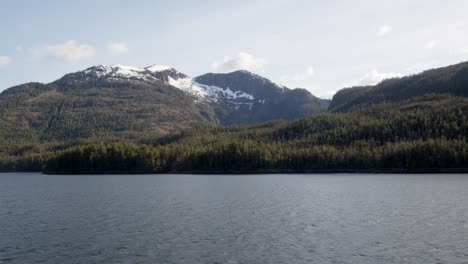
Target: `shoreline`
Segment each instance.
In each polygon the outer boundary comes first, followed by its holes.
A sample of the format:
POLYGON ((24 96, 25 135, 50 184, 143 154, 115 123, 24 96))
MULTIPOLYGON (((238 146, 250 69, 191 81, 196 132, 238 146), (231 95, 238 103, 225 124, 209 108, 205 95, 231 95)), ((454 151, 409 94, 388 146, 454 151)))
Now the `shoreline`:
POLYGON ((468 168, 455 168, 433 169, 403 169, 398 169, 326 169, 304 170, 252 170, 238 171, 234 170, 218 171, 220 170, 212 171, 175 171, 155 172, 133 171, 92 171, 70 172, 60 171, 62 172, 43 172, 39 171, 36 173, 41 173, 47 175, 123 175, 127 174, 134 175, 143 174, 141 175, 160 174, 181 174, 204 175, 216 175, 220 174, 233 175, 247 175, 278 174, 340 174, 344 173, 349 174, 438 174, 442 173, 447 174, 468 174, 468 168))

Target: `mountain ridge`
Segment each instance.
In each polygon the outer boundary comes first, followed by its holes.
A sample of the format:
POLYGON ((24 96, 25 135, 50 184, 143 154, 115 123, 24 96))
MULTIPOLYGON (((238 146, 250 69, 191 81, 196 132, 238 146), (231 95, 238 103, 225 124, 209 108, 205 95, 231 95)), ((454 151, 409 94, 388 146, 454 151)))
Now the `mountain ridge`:
POLYGON ((350 111, 354 109, 367 107, 375 104, 401 101, 411 98, 431 94, 447 94, 453 96, 457 96, 468 97, 468 62, 461 62, 461 63, 439 68, 427 70, 420 73, 404 77, 385 80, 374 86, 362 86, 346 88, 339 91, 334 95, 329 106, 329 111, 335 112, 350 111))
MULTIPOLYGON (((269 81, 257 82, 251 87, 264 91, 270 90, 271 94, 266 94, 262 97, 256 97, 242 90, 227 86, 221 87, 205 83, 201 83, 169 66, 154 65, 143 68, 119 65, 96 65, 77 72, 70 73, 50 83, 31 83, 15 86, 0 93, 0 135, 6 135, 3 140, 38 141, 70 140, 80 138, 117 136, 126 138, 155 137, 168 134, 199 125, 212 124, 226 125, 261 122, 278 119, 296 119, 307 115, 325 111, 328 106, 328 101, 315 98, 307 91, 290 92, 279 95, 272 86, 265 88, 261 85, 273 83, 269 81), (21 137, 19 133, 10 133, 6 130, 13 130, 24 130, 28 138, 21 137), (296 96, 303 92, 306 96, 296 96)), ((237 72, 239 78, 248 79, 254 74, 244 71, 237 72)))
POLYGON ((151 73, 147 76, 141 76, 147 69, 96 69, 100 74, 81 72, 68 75, 50 84, 30 83, 14 87, 0 94, 0 171, 43 171, 49 173, 191 173, 235 172, 240 173, 285 172, 447 172, 465 171, 468 167, 467 136, 468 127, 467 63, 433 70, 418 75, 385 81, 375 86, 344 89, 335 95, 329 112, 315 115, 316 98, 304 89, 288 89, 243 71, 224 74, 208 74, 194 79, 163 67, 155 67, 164 74, 158 78, 151 73), (205 92, 199 95, 192 91, 205 92), (273 119, 288 119, 279 122, 273 119))

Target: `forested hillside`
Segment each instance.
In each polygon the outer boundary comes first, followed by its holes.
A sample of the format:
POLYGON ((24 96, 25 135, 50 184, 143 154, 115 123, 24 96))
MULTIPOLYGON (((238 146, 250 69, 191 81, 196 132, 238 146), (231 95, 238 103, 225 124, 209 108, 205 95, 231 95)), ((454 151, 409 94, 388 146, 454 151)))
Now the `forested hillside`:
MULTIPOLYGON (((228 172, 236 173, 257 172, 331 172, 354 171, 403 172, 448 172, 468 170, 468 103, 467 64, 460 64, 400 79, 388 80, 374 87, 361 87, 342 90, 332 99, 331 111, 291 121, 270 121, 258 124, 226 126, 219 125, 220 111, 228 118, 235 119, 228 111, 212 106, 222 102, 235 105, 251 98, 254 88, 242 89, 244 83, 231 80, 235 75, 207 75, 201 84, 193 82, 186 86, 193 90, 193 85, 205 85, 207 89, 228 91, 230 95, 211 101, 196 101, 193 94, 163 83, 157 85, 139 81, 133 85, 126 82, 89 79, 82 82, 53 83, 48 85, 33 83, 9 89, 0 95, 1 124, 0 131, 0 171, 43 171, 47 173, 199 173, 228 172), (218 86, 232 86, 236 93, 218 86)), ((288 97, 276 96, 270 109, 275 116, 285 115, 280 106, 302 104, 287 113, 305 114, 309 99, 303 90, 285 90, 254 75, 243 76, 248 80, 264 82, 279 94, 297 93, 290 102, 278 102, 288 97)), ((241 113, 255 113, 260 118, 263 110, 248 107, 243 109, 232 108, 241 113)), ((250 119, 246 114, 243 121, 250 119)))
POLYGON ((117 82, 100 81, 79 83, 72 87, 54 83, 49 85, 35 84, 27 84, 6 90, 0 96, 0 133, 2 141, 25 142, 45 142, 76 139, 111 135, 123 138, 129 138, 147 135, 163 135, 193 126, 217 120, 212 109, 201 103, 196 105, 192 98, 181 91, 163 84, 155 85, 148 85, 143 83, 117 82))
POLYGON ((430 94, 446 94, 454 96, 459 96, 468 97, 468 62, 441 68, 429 70, 419 74, 405 77, 386 80, 375 86, 355 87, 341 90, 335 94, 332 101, 329 106, 329 110, 335 112, 348 111, 357 108, 366 107, 375 104, 390 102, 396 102, 423 95, 430 94))
POLYGON ((0 148, 23 144, 42 144, 96 138, 130 140, 159 137, 197 126, 212 124, 240 124, 261 122, 278 119, 292 120, 315 113, 326 111, 329 101, 314 97, 308 91, 301 89, 290 89, 274 85, 264 78, 248 72, 239 72, 234 75, 244 84, 264 92, 254 96, 228 86, 224 87, 199 84, 187 76, 167 66, 151 66, 143 69, 121 65, 111 66, 98 65, 76 73, 71 73, 49 84, 29 83, 7 89, 0 94, 0 148))
POLYGON ((276 122, 244 127, 206 127, 190 130, 184 133, 145 145, 114 143, 89 144, 73 147, 53 154, 45 164, 45 172, 50 173, 123 173, 212 172, 302 172, 345 171, 392 171, 396 172, 421 171, 459 171, 468 168, 468 99, 461 97, 437 96, 427 96, 398 103, 379 105, 363 110, 346 113, 318 115, 292 122, 276 122))

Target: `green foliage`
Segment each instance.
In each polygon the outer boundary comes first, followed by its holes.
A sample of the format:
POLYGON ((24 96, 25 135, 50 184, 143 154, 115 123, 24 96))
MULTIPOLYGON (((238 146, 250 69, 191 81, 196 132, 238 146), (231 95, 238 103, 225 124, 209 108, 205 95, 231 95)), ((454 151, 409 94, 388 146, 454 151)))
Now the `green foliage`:
POLYGON ((386 80, 375 86, 356 87, 343 89, 337 92, 334 96, 329 106, 329 110, 335 112, 342 112, 355 110, 377 104, 385 103, 400 102, 409 98, 418 97, 431 94, 444 94, 452 96, 468 97, 468 62, 426 71, 416 75, 386 80))
POLYGON ((144 83, 96 81, 83 81, 77 82, 64 79, 48 85, 39 84, 26 84, 8 89, 0 94, 0 144, 25 143, 36 143, 71 140, 96 137, 118 137, 124 139, 148 136, 157 137, 189 128, 195 125, 216 121, 214 111, 202 103, 196 104, 193 98, 179 90, 161 83, 149 85, 144 83))
POLYGON ((322 114, 291 122, 272 122, 252 126, 214 127, 200 127, 169 137, 159 139, 151 145, 114 143, 110 144, 93 144, 74 147, 54 154, 46 164, 45 171, 49 173, 136 173, 199 172, 277 172, 371 170, 440 170, 468 168, 468 105, 466 99, 444 97, 445 102, 439 99, 439 105, 427 104, 427 97, 400 103, 380 105, 363 110, 347 113, 322 114))
POLYGON ((335 112, 309 116, 295 121, 278 121, 252 125, 218 126, 220 120, 242 121, 269 120, 270 114, 288 119, 314 111, 325 106, 328 102, 308 104, 305 91, 293 90, 287 100, 266 102, 267 108, 240 109, 236 114, 221 106, 194 102, 194 98, 172 87, 161 84, 150 85, 136 82, 112 82, 95 79, 76 82, 72 74, 50 85, 31 83, 9 89, 0 94, 0 171, 44 171, 50 173, 156 173, 179 172, 274 172, 373 170, 432 170, 468 169, 468 93, 468 64, 464 63, 400 79, 388 80, 377 86, 354 88, 341 91, 334 97, 331 108, 335 112), (294 108, 294 113, 282 106, 294 108))
POLYGON ((293 119, 313 113, 326 111, 329 101, 313 97, 306 91, 295 90, 286 92, 277 99, 253 103, 249 100, 239 105, 225 101, 211 102, 200 100, 176 88, 158 81, 150 82, 126 79, 117 79, 91 78, 83 72, 69 74, 51 84, 30 83, 10 88, 0 94, 0 144, 27 143, 37 143, 72 140, 97 137, 117 137, 123 139, 154 138, 170 134, 202 124, 225 124, 252 123, 269 120, 276 118, 293 119))

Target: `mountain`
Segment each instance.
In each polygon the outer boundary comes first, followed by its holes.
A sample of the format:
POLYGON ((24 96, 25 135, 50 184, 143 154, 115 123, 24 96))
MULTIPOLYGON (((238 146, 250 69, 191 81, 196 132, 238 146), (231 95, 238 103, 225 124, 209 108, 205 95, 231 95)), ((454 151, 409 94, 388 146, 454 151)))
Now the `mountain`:
POLYGON ((347 111, 355 109, 362 108, 381 103, 401 102, 415 97, 419 97, 431 94, 445 94, 455 96, 468 97, 468 62, 458 64, 441 68, 429 70, 416 75, 386 80, 374 86, 354 87, 341 90, 335 94, 329 106, 329 111, 347 111))
POLYGON ((344 89, 334 96, 329 112, 305 117, 292 121, 273 121, 256 124, 220 126, 224 124, 239 124, 280 118, 291 119, 313 112, 329 103, 313 96, 305 89, 289 89, 247 71, 218 74, 208 74, 192 78, 170 67, 157 65, 144 68, 121 66, 95 66, 79 72, 69 74, 50 84, 30 83, 11 88, 0 94, 0 171, 43 171, 49 173, 132 173, 299 172, 466 172, 468 168, 468 127, 467 64, 463 63, 403 78, 388 80, 374 86, 344 89))
POLYGON ((0 146, 10 143, 46 142, 98 137, 137 139, 161 136, 195 126, 207 124, 232 124, 253 123, 276 119, 295 119, 311 114, 326 111, 329 101, 316 98, 304 89, 290 89, 275 84, 264 78, 249 72, 241 71, 228 74, 208 74, 195 78, 191 78, 171 67, 158 65, 141 68, 119 65, 97 65, 81 71, 68 74, 50 84, 28 83, 7 89, 0 94, 0 146), (216 83, 210 79, 216 79, 216 83))
POLYGON ((218 87, 235 96, 223 97, 219 98, 219 103, 229 106, 230 111, 222 110, 225 112, 217 112, 222 123, 227 124, 231 124, 254 123, 277 119, 283 119, 290 120, 306 116, 312 113, 317 113, 324 112, 328 109, 329 100, 320 99, 314 96, 304 89, 290 89, 253 73, 242 70, 230 73, 210 73, 195 78, 194 82, 204 87, 218 87))
POLYGON ((220 127, 201 127, 187 131, 151 145, 131 144, 123 142, 100 142, 96 144, 82 144, 45 156, 42 163, 43 172, 57 174, 150 173, 295 173, 354 172, 366 173, 375 172, 399 173, 418 172, 468 172, 468 108, 468 98, 440 95, 423 103, 419 102, 407 102, 402 107, 397 104, 379 104, 360 111, 319 114, 293 121, 279 121, 253 125, 220 127))

